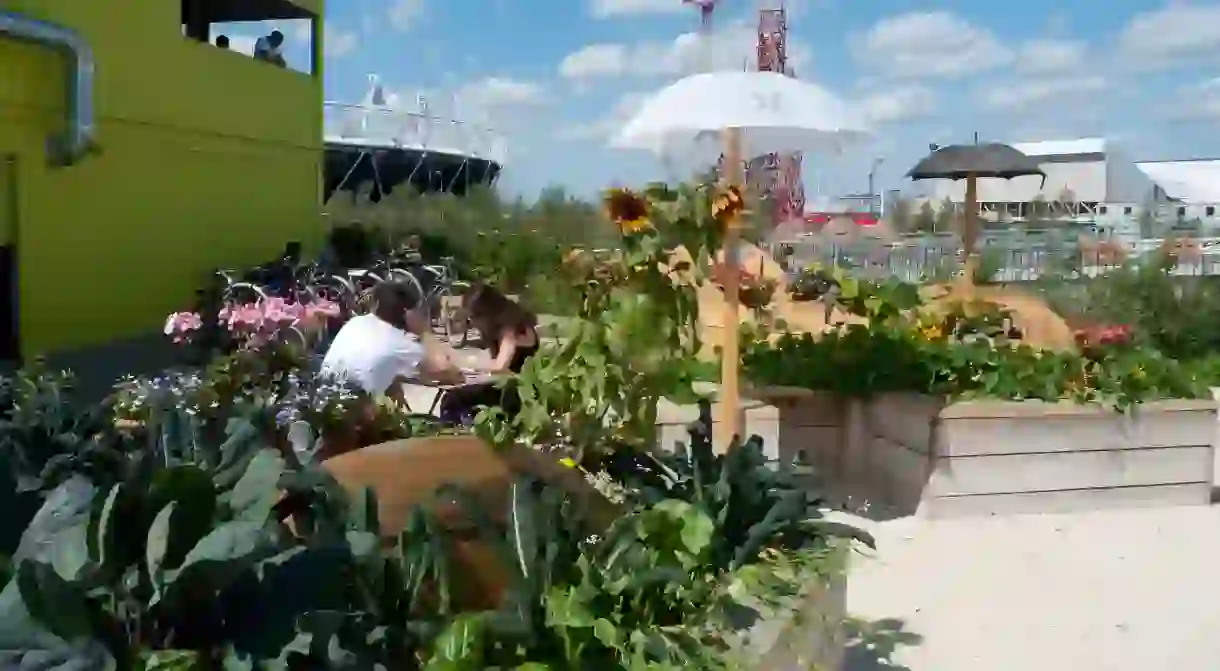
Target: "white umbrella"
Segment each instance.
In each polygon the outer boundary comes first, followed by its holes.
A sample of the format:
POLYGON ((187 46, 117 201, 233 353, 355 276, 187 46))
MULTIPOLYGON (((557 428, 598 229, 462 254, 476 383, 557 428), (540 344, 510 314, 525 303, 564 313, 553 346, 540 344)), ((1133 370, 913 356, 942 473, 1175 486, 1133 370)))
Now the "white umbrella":
POLYGON ((804 151, 816 152, 837 151, 853 141, 868 137, 867 126, 849 105, 821 87, 772 72, 742 72, 726 71, 700 74, 685 78, 651 96, 612 140, 611 147, 647 150, 667 158, 688 158, 708 164, 714 163, 725 149, 721 131, 731 128, 741 129, 741 154, 750 157, 773 153, 804 151))
MULTIPOLYGON (((725 177, 730 185, 742 185, 742 158, 772 153, 840 151, 847 144, 868 137, 867 123, 851 107, 823 88, 776 73, 724 71, 694 75, 680 80, 650 97, 612 140, 611 147, 647 150, 666 158, 684 158, 712 166, 723 154, 728 171, 725 177)), ((720 402, 722 414, 718 444, 728 445, 728 439, 739 433, 739 348, 737 323, 739 319, 738 250, 739 229, 735 222, 728 225, 725 242, 727 271, 725 281, 726 310, 720 402)))

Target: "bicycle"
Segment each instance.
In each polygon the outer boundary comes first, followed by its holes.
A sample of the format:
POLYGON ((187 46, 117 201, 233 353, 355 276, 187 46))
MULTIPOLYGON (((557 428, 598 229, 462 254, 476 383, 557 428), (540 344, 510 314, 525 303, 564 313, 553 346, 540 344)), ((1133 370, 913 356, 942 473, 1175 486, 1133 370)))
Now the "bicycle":
POLYGON ((418 264, 415 271, 424 276, 417 279, 417 284, 425 288, 421 293, 433 328, 451 342, 454 338, 456 329, 460 328, 462 338, 461 347, 467 343, 469 329, 469 319, 461 319, 461 298, 470 287, 468 283, 459 279, 454 265, 455 257, 442 257, 440 264, 418 264))

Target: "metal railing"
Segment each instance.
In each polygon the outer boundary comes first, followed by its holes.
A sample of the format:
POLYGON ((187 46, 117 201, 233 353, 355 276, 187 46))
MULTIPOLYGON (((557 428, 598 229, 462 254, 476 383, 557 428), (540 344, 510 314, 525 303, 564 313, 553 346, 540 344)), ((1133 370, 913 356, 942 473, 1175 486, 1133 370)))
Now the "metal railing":
MULTIPOLYGON (((773 243, 773 251, 778 252, 778 247, 790 248, 791 252, 784 264, 791 271, 815 264, 850 268, 861 276, 879 279, 891 276, 910 282, 945 279, 961 268, 960 247, 953 240, 937 241, 944 244, 897 245, 874 241, 863 241, 847 244, 830 244, 820 241, 804 239, 773 243)), ((995 282, 1027 282, 1056 277, 1098 277, 1122 264, 1099 262, 1098 257, 1074 247, 1031 246, 988 246, 981 250, 981 269, 995 282)), ((1208 251, 1195 258, 1180 260, 1169 272, 1177 276, 1220 276, 1220 251, 1208 251)), ((1157 252, 1159 245, 1139 244, 1127 260, 1135 264, 1157 252)))
POLYGON ((507 158, 507 144, 504 137, 491 128, 431 113, 426 110, 410 111, 336 102, 324 102, 324 132, 327 141, 336 141, 441 153, 504 164, 507 158))

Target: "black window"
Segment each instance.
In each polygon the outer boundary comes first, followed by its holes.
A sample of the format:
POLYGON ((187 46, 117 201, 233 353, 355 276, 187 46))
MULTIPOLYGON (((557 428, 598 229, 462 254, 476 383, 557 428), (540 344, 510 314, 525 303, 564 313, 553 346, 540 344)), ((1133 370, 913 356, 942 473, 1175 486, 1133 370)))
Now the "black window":
POLYGON ((1215 215, 1215 206, 1207 206, 1205 209, 1205 216, 1211 217, 1215 215))
POLYGON ((1129 206, 1125 207, 1124 208, 1124 212, 1122 212, 1126 215, 1131 215, 1133 212, 1133 208, 1129 206))
POLYGON ((1107 214, 1108 210, 1107 206, 1101 206, 1099 209, 1099 213, 1103 215, 1107 214))
POLYGON ((1186 213, 1186 208, 1184 207, 1178 207, 1177 209, 1177 213, 1178 217, 1184 217, 1186 213))

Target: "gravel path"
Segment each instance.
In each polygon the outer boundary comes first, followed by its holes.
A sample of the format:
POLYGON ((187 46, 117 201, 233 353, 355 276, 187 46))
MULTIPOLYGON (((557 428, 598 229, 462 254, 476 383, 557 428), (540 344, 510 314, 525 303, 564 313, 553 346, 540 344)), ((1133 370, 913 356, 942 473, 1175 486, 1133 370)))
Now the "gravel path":
POLYGON ((906 669, 913 671, 1133 671, 1220 669, 1220 506, 940 520, 908 518, 879 522, 850 518, 876 535, 878 549, 875 558, 860 557, 849 577, 848 610, 870 631, 850 648, 847 670, 906 669), (879 650, 869 651, 863 641, 871 640, 879 650))

